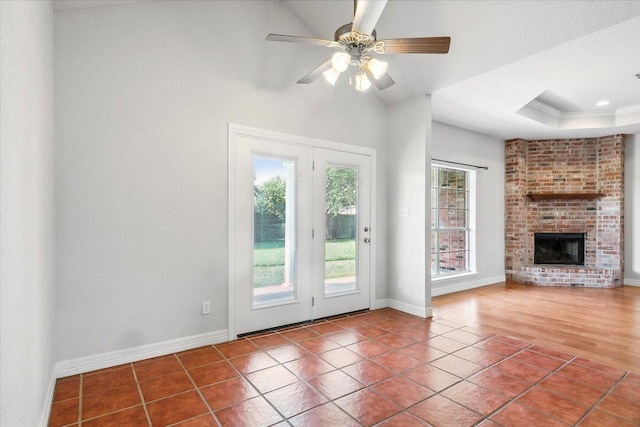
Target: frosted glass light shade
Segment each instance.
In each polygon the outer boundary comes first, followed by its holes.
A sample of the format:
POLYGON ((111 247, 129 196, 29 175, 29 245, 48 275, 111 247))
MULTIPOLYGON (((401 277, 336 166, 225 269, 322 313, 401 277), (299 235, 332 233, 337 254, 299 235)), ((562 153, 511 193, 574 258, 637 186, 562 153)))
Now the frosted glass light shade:
POLYGON ((359 91, 364 91, 370 88, 371 84, 371 83, 365 73, 361 70, 356 74, 355 79, 355 89, 359 91))
POLYGON ((335 69, 333 67, 323 72, 324 78, 325 76, 326 81, 332 85, 336 85, 335 84, 340 74, 340 72, 335 69))
POLYGON ((348 67, 351 60, 351 56, 345 52, 336 52, 332 57, 332 67, 340 73, 345 71, 348 67))
POLYGON ((386 72, 388 67, 388 63, 383 61, 378 60, 375 58, 371 58, 367 64, 368 68, 376 80, 380 79, 386 72))

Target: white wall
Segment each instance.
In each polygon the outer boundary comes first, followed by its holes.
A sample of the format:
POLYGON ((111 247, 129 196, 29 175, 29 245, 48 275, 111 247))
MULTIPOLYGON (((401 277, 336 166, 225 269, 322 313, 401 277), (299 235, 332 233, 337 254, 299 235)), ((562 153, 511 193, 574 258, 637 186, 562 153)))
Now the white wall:
MULTIPOLYGON (((56 59, 56 179, 58 357, 61 361, 227 329, 227 123, 237 124, 377 148, 382 147, 386 126, 386 109, 372 91, 360 94, 349 88, 345 78, 332 88, 321 79, 310 85, 295 85, 295 81, 328 58, 330 50, 264 41, 267 33, 311 34, 283 3, 276 1, 170 2, 166 1, 56 12, 55 27, 56 59), (211 300, 212 315, 201 316, 199 306, 203 300, 211 300)), ((383 246, 378 254, 379 295, 386 296, 383 246)), ((385 225, 385 189, 378 189, 378 224, 385 225)))
POLYGON ((440 122, 433 122, 433 131, 432 157, 445 160, 482 166, 488 166, 489 170, 478 169, 476 175, 476 262, 477 274, 462 277, 432 281, 432 295, 434 296, 503 281, 505 277, 504 262, 504 144, 503 140, 444 124, 440 122))
POLYGON ((640 134, 626 135, 625 144, 625 216, 624 228, 625 250, 625 259, 624 284, 630 285, 640 286, 640 134))
POLYGON ((0 1, 0 73, 1 77, 0 134, 1 182, 0 205, 1 283, 0 306, 0 424, 7 427, 44 425, 52 396, 54 356, 53 185, 53 15, 51 1, 0 1))
POLYGON ((427 218, 425 214, 430 208, 430 199, 425 198, 426 190, 430 184, 430 174, 426 174, 431 142, 431 96, 412 98, 389 108, 388 131, 388 213, 388 259, 388 297, 390 306, 418 315, 430 315, 431 300, 428 272, 430 268, 425 254, 426 250, 425 245, 429 238, 429 230, 426 226, 427 218), (400 216, 400 208, 408 208, 408 216, 400 216))

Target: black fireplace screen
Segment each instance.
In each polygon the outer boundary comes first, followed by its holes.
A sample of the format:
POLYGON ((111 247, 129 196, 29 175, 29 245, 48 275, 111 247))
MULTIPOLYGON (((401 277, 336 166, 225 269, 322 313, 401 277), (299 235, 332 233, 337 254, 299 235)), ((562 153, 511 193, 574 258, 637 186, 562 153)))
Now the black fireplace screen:
POLYGON ((584 265, 584 249, 585 233, 535 233, 535 241, 534 264, 555 264, 584 265))

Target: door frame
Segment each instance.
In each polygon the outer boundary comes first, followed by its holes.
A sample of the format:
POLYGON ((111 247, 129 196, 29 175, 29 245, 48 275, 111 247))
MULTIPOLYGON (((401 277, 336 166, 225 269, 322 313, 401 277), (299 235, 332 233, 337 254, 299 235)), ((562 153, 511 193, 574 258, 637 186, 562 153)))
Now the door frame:
POLYGON ((367 147, 313 138, 233 124, 229 122, 228 129, 227 199, 228 223, 227 244, 228 266, 228 336, 229 340, 237 339, 236 326, 236 279, 235 275, 236 261, 236 255, 235 238, 237 225, 235 212, 236 200, 236 184, 235 179, 237 155, 237 148, 241 138, 268 140, 275 142, 306 146, 312 148, 319 148, 365 155, 369 156, 371 160, 371 172, 370 219, 371 233, 369 273, 370 279, 369 301, 370 309, 376 307, 376 250, 377 244, 376 201, 376 149, 367 147))

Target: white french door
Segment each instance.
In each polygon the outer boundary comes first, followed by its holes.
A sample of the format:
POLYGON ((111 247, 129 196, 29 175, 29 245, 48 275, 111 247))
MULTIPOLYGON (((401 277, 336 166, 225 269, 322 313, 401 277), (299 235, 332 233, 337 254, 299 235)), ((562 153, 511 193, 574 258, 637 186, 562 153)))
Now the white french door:
MULTIPOLYGON (((230 128, 230 172, 229 179, 230 333, 234 335, 367 308, 370 304, 371 198, 371 155, 317 147, 311 145, 292 142, 286 138, 261 137, 255 134, 245 135, 230 128)), ((342 149, 349 146, 339 144, 342 149)))

